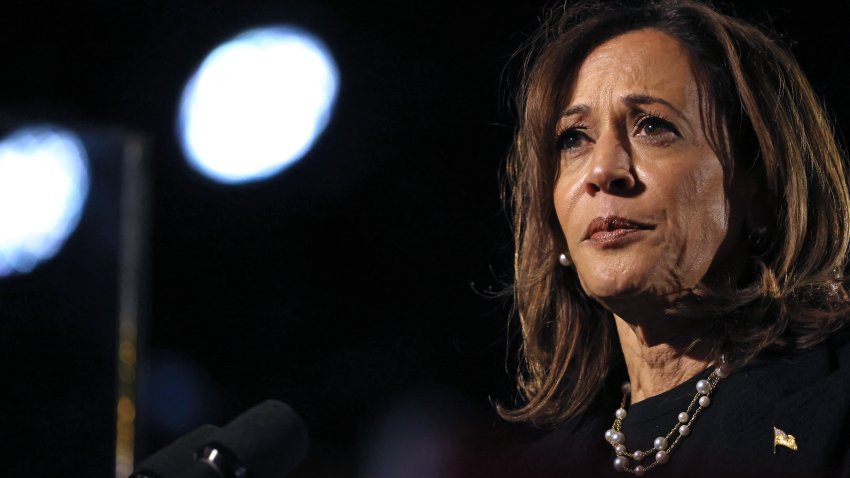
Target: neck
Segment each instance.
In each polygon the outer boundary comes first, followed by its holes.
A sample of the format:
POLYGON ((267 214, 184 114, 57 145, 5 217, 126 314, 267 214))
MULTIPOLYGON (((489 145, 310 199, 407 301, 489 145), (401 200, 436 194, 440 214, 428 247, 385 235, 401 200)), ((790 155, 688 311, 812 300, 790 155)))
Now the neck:
POLYGON ((667 317, 653 317, 657 320, 629 321, 615 314, 615 322, 629 377, 631 389, 631 402, 635 403, 667 391, 684 382, 705 369, 711 364, 706 344, 691 345, 693 337, 680 333, 672 326, 676 319, 667 317), (650 327, 645 324, 660 324, 656 327, 650 327))

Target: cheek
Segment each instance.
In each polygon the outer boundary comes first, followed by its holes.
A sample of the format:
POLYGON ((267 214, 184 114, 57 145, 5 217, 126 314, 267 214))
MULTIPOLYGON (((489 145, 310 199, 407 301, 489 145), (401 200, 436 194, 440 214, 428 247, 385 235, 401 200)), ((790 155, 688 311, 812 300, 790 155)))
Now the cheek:
POLYGON ((688 269, 696 269, 703 272, 716 254, 728 231, 729 215, 728 200, 725 193, 723 172, 718 162, 714 160, 701 168, 695 168, 684 175, 676 192, 671 194, 670 203, 676 207, 678 211, 674 216, 678 223, 672 228, 679 237, 684 253, 680 259, 680 265, 688 269))
POLYGON ((580 184, 568 176, 560 176, 557 181, 554 190, 554 201, 555 211, 560 225, 568 246, 571 239, 574 239, 576 224, 580 223, 576 217, 578 200, 580 196, 580 184))

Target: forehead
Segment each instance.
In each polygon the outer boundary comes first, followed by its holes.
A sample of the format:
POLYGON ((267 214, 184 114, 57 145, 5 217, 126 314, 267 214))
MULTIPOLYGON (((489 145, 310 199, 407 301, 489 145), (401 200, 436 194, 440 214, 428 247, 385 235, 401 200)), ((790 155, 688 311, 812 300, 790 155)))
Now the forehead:
POLYGON ((576 77, 569 100, 570 103, 592 103, 606 93, 617 96, 635 93, 659 96, 678 107, 684 108, 697 100, 697 86, 691 66, 690 55, 682 43, 670 35, 654 29, 643 29, 626 33, 615 37, 594 48, 581 64, 576 77))

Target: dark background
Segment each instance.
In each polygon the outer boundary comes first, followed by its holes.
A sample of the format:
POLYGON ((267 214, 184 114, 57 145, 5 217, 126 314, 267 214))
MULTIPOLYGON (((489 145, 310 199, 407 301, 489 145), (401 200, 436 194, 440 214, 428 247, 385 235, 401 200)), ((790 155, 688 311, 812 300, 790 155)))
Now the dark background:
MULTIPOLYGON (((154 2, 7 2, 0 17, 0 113, 24 121, 40 119, 117 126, 148 136, 152 203, 149 227, 146 341, 141 356, 138 453, 142 458, 201 422, 221 424, 266 397, 287 401, 310 426, 313 448, 297 476, 394 476, 387 461, 407 459, 406 476, 431 476, 415 466, 416 434, 429 443, 456 440, 460 430, 498 428, 491 401, 512 399, 512 363, 507 357, 508 301, 489 297, 509 280, 512 252, 509 223, 500 203, 500 175, 514 126, 509 101, 514 69, 505 69, 513 52, 533 30, 543 3, 388 2, 183 0, 154 2), (241 187, 218 186, 190 170, 178 150, 173 123, 182 86, 207 53, 219 43, 250 27, 279 23, 299 25, 324 40, 338 63, 342 86, 331 122, 313 149, 296 165, 270 180, 241 187)), ((845 26, 848 12, 825 2, 737 2, 732 10, 785 36, 835 118, 840 133, 850 125, 850 47, 845 26)), ((32 390, 19 384, 36 374, 34 362, 14 362, 17 371, 3 387, 8 395, 32 390)), ((98 283, 90 277, 76 277, 77 287, 98 283)), ((62 285, 26 285, 43 292, 62 285)), ((114 374, 114 370, 89 369, 88 374, 114 374)), ((26 333, 40 334, 36 324, 26 333)), ((439 450, 418 459, 441 455, 439 450)))

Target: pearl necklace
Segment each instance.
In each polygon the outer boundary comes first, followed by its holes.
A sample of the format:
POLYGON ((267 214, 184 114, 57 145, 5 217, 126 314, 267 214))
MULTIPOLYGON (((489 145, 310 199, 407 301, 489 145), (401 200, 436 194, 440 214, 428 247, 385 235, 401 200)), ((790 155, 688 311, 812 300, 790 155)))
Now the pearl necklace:
POLYGON ((696 384, 696 393, 685 411, 678 414, 677 422, 665 436, 660 436, 654 439, 653 447, 647 450, 638 450, 630 453, 625 445, 626 438, 621 429, 622 423, 627 415, 626 406, 630 392, 630 385, 627 381, 622 385, 623 397, 620 407, 615 411, 615 417, 612 427, 605 432, 605 439, 614 449, 615 457, 613 464, 615 470, 631 473, 640 477, 646 472, 660 465, 668 463, 672 452, 682 439, 690 434, 694 423, 703 410, 711 405, 710 396, 720 379, 726 378, 728 374, 727 368, 722 364, 712 372, 707 379, 699 380, 696 384), (654 453, 654 461, 646 466, 642 465, 643 461, 654 453), (630 460, 635 461, 635 466, 630 468, 630 460))

